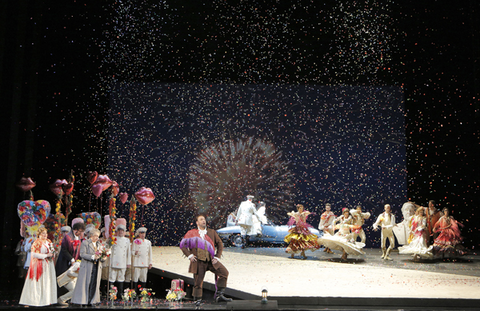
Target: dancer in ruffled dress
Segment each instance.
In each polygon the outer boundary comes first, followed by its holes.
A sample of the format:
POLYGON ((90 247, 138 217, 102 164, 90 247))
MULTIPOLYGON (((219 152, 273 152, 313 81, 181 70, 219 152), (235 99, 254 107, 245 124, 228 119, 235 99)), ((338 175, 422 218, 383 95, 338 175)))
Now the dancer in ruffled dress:
POLYGON ((53 261, 54 256, 52 242, 47 239, 47 231, 45 227, 40 227, 37 232, 38 237, 32 245, 31 250, 31 261, 19 303, 20 305, 35 306, 39 307, 51 305, 57 303, 57 289, 55 271, 55 267, 53 261))
MULTIPOLYGON (((325 233, 324 234, 328 232, 330 235, 334 235, 334 226, 333 224, 335 217, 334 213, 331 210, 331 205, 330 203, 326 203, 325 208, 325 212, 321 214, 321 219, 319 224, 318 229, 323 231, 325 233)), ((329 254, 334 253, 327 247, 325 247, 324 252, 331 253, 329 254)))
POLYGON ((294 254, 301 253, 302 258, 306 260, 305 250, 309 250, 314 251, 320 248, 319 243, 318 245, 317 240, 318 236, 310 232, 309 228, 313 227, 307 223, 307 217, 311 214, 309 211, 305 211, 303 205, 299 204, 297 206, 297 212, 292 211, 292 212, 286 214, 291 217, 288 223, 288 226, 291 226, 295 224, 296 225, 289 230, 289 234, 285 235, 284 241, 289 244, 286 250, 286 252, 291 254, 291 258, 294 258, 294 254))
POLYGON ((401 209, 403 216, 403 220, 395 226, 393 227, 393 231, 398 243, 399 244, 404 246, 409 244, 413 240, 414 236, 411 231, 411 223, 416 212, 421 206, 409 201, 403 204, 401 209))
POLYGON ((342 208, 342 215, 334 220, 334 227, 339 230, 334 236, 330 235, 327 231, 322 237, 318 238, 318 244, 324 245, 324 246, 334 250, 342 251, 342 261, 346 261, 348 255, 360 255, 365 254, 362 249, 366 245, 363 243, 354 241, 354 231, 359 229, 360 227, 353 224, 353 219, 348 208, 342 208))
POLYGON ((455 220, 450 214, 449 210, 446 206, 443 210, 443 215, 436 223, 433 228, 433 232, 439 233, 437 237, 434 241, 433 248, 433 253, 436 255, 440 255, 450 257, 462 256, 466 254, 466 252, 460 244, 462 240, 460 233, 459 225, 464 226, 455 220))
POLYGON ((432 246, 427 247, 428 232, 427 225, 427 220, 425 216, 425 211, 423 207, 419 207, 411 220, 411 233, 413 234, 413 238, 411 242, 407 245, 399 247, 399 254, 412 254, 415 260, 422 258, 426 259, 433 258, 432 250, 432 246))

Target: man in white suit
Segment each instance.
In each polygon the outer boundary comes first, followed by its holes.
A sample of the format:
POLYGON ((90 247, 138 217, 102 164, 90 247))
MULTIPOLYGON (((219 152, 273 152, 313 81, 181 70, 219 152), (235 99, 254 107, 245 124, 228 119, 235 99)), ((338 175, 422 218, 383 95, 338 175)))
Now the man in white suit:
POLYGON ((152 249, 151 242, 145 238, 147 230, 145 227, 140 227, 142 228, 137 229, 136 234, 137 238, 134 240, 132 248, 133 262, 133 267, 134 271, 133 276, 133 280, 135 289, 137 289, 137 285, 139 282, 142 288, 146 286, 148 270, 152 268, 152 249))
POLYGON ((246 247, 247 241, 247 235, 254 235, 256 234, 252 218, 255 216, 260 222, 260 218, 257 214, 255 205, 252 201, 254 197, 253 195, 247 195, 247 200, 242 202, 239 207, 238 212, 236 216, 237 223, 241 228, 241 234, 243 238, 244 242, 242 248, 246 247))
POLYGON ((130 266, 131 260, 131 246, 129 238, 125 238, 126 226, 122 224, 117 226, 117 232, 116 243, 112 247, 112 253, 110 257, 110 265, 109 282, 113 283, 117 282, 116 286, 119 294, 117 296, 120 300, 123 292, 125 277, 126 268, 130 266))
POLYGON ((59 297, 57 301, 58 305, 63 306, 69 306, 66 302, 72 298, 76 283, 80 266, 80 260, 78 260, 66 271, 57 277, 57 282, 59 287, 65 287, 68 291, 67 293, 59 297))
POLYGON ((395 240, 393 230, 394 225, 395 227, 395 216, 391 212, 391 207, 388 203, 384 207, 385 211, 379 215, 376 221, 373 226, 373 230, 377 231, 379 226, 381 227, 381 237, 382 259, 393 260, 389 257, 390 251, 394 248, 395 244, 395 240), (386 242, 387 238, 389 241, 389 246, 387 250, 386 246, 386 242))

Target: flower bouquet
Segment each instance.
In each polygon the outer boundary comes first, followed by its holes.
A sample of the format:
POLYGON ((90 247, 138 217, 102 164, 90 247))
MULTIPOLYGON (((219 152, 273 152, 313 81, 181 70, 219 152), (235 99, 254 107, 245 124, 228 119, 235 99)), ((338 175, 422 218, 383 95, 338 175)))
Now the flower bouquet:
POLYGON ((152 289, 146 288, 142 288, 139 284, 139 294, 140 300, 143 304, 151 299, 151 296, 155 294, 156 293, 152 292, 152 289))
POLYGON ((122 294, 122 299, 124 302, 133 301, 136 297, 136 291, 133 289, 131 289, 127 288, 126 290, 125 288, 123 295, 122 294))
POLYGON ((174 301, 181 301, 186 295, 186 294, 181 288, 177 288, 174 290, 170 289, 167 294, 166 297, 167 301, 171 302, 174 301))
POLYGON ((95 257, 99 260, 101 261, 105 261, 110 255, 111 253, 111 249, 106 247, 102 244, 100 244, 100 245, 95 253, 95 257))
POLYGON ((109 292, 109 298, 112 302, 113 301, 117 299, 117 294, 118 288, 113 285, 111 285, 109 292))
POLYGON ((49 252, 53 254, 52 260, 54 256, 55 258, 59 252, 59 246, 57 249, 57 245, 56 247, 55 243, 50 242, 48 245, 48 248, 49 252))

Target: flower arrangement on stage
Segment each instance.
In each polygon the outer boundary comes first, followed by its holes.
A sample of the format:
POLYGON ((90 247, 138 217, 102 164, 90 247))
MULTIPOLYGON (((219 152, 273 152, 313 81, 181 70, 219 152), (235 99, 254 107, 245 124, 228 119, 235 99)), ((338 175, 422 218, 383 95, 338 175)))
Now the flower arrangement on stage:
POLYGON ((115 235, 116 227, 116 222, 114 221, 116 218, 116 208, 115 204, 116 200, 114 197, 111 197, 109 201, 109 213, 111 221, 110 223, 109 230, 109 238, 108 243, 110 247, 116 244, 116 239, 115 235))
POLYGON ((66 215, 66 217, 67 219, 72 210, 73 198, 73 194, 71 193, 67 195, 65 195, 66 210, 65 213, 66 215))
POLYGON ((57 239, 52 242, 50 251, 56 256, 59 254, 61 246, 61 239, 57 239))
POLYGON ((73 174, 73 170, 72 170, 67 184, 62 185, 62 189, 64 192, 65 206, 66 204, 65 217, 67 222, 68 222, 68 218, 72 210, 73 198, 73 193, 72 193, 74 186, 75 181, 75 177, 73 174))
POLYGON ((113 285, 111 285, 109 292, 109 298, 112 302, 113 301, 117 299, 117 295, 118 289, 113 285))
POLYGON ((133 195, 130 201, 130 205, 129 222, 129 227, 130 241, 132 241, 134 236, 135 230, 136 211, 137 209, 136 201, 134 197, 133 195))
POLYGON ((18 204, 17 208, 17 212, 23 224, 26 228, 30 235, 34 235, 39 227, 47 221, 47 217, 50 212, 51 207, 49 202, 45 200, 41 200, 35 201, 24 200, 18 204))
POLYGON ((165 298, 169 301, 179 301, 183 299, 186 295, 186 294, 181 288, 177 288, 174 290, 170 289, 167 294, 165 298))
POLYGON ((139 289, 139 293, 140 301, 143 303, 148 301, 152 298, 150 297, 156 293, 152 292, 152 289, 146 288, 142 288, 141 285, 138 285, 139 289))
POLYGON ((90 225, 88 224, 93 224, 96 229, 99 229, 101 225, 101 215, 97 212, 83 212, 79 214, 78 213, 78 217, 82 218, 84 221, 85 226, 90 225))
POLYGON ((110 256, 111 252, 111 249, 106 247, 102 244, 101 243, 98 249, 95 253, 95 257, 102 261, 106 260, 106 258, 110 256))
POLYGON ((126 290, 125 288, 123 295, 122 294, 122 299, 124 302, 133 301, 136 297, 136 291, 133 289, 131 289, 127 288, 126 290))
POLYGON ((54 228, 54 242, 55 244, 59 244, 61 243, 60 238, 60 227, 61 215, 60 211, 61 205, 61 197, 58 197, 56 204, 55 223, 54 228))

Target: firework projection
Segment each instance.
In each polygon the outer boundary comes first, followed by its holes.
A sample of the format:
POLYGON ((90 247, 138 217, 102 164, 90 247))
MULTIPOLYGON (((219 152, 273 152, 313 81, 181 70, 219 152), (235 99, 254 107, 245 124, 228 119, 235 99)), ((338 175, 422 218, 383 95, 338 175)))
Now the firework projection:
POLYGON ((144 210, 145 224, 150 230, 150 238, 158 245, 174 245, 193 224, 193 215, 198 212, 206 212, 212 228, 224 227, 228 214, 235 211, 247 194, 254 194, 256 201, 267 201, 267 216, 278 224, 286 223, 286 213, 294 208, 294 204, 301 203, 317 214, 312 217, 313 224, 319 221, 319 214, 326 202, 331 202, 337 215, 343 207, 354 207, 357 203, 374 214, 380 213, 386 202, 399 209, 406 198, 405 148, 403 94, 399 88, 371 87, 255 86, 136 83, 117 85, 112 92, 109 128, 109 176, 121 183, 122 191, 131 192, 142 186, 151 187, 157 199, 144 210))
POLYGON ((278 221, 284 218, 284 211, 292 207, 294 194, 292 179, 287 162, 282 161, 282 153, 276 150, 273 144, 260 139, 250 137, 234 140, 228 140, 215 144, 201 151, 189 169, 189 190, 197 211, 210 215, 209 222, 216 224, 221 224, 225 222, 225 215, 236 210, 240 202, 245 199, 245 193, 251 194, 265 202, 269 207, 271 219, 278 221))

